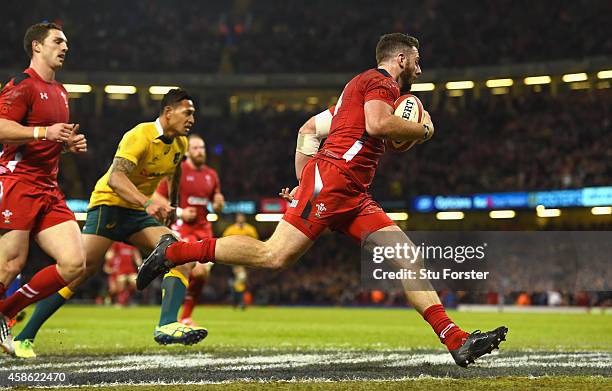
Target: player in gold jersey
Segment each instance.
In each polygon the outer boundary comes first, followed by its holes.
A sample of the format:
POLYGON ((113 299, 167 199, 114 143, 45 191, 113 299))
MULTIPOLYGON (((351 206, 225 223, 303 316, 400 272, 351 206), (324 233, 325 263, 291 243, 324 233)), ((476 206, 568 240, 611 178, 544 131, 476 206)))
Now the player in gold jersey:
MULTIPOLYGON (((125 134, 120 142, 111 167, 104 176, 99 179, 91 196, 86 222, 83 228, 83 239, 87 257, 85 273, 66 287, 40 302, 26 327, 16 338, 16 355, 23 357, 34 357, 33 342, 35 335, 44 322, 71 297, 78 286, 102 267, 105 253, 115 240, 134 245, 145 253, 150 253, 162 235, 172 233, 166 226, 174 218, 174 207, 178 199, 178 181, 181 175, 180 164, 187 148, 187 134, 194 123, 195 108, 191 97, 184 90, 173 89, 166 94, 161 103, 160 116, 156 121, 139 124, 125 134), (171 206, 151 198, 160 181, 163 177, 169 177, 171 206)), ((163 295, 160 321, 154 332, 154 340, 163 345, 177 343, 188 345, 199 342, 207 336, 207 330, 200 327, 190 327, 177 322, 177 314, 183 299, 188 276, 193 265, 174 268, 165 275, 162 284, 163 295)))

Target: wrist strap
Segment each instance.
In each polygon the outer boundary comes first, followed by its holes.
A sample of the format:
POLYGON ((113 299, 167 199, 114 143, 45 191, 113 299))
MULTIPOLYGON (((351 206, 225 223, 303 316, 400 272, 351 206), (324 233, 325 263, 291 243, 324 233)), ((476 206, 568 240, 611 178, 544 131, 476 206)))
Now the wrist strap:
POLYGON ((48 127, 34 127, 33 134, 33 138, 35 141, 42 140, 46 140, 47 128, 48 127))
POLYGON ((153 203, 153 199, 148 199, 150 200, 147 200, 143 206, 145 210, 153 203))

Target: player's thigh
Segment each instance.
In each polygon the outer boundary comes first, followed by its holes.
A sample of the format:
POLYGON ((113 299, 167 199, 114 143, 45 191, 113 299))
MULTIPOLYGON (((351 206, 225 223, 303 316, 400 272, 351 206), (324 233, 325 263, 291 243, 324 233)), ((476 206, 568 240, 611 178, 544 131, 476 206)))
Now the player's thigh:
POLYGON ((103 265, 105 260, 105 256, 108 250, 113 245, 113 240, 103 236, 91 234, 82 234, 83 245, 86 253, 86 267, 88 271, 92 273, 100 269, 103 265))
POLYGON ((394 247, 397 243, 402 244, 406 243, 410 246, 414 246, 414 244, 404 232, 395 224, 393 224, 370 232, 365 236, 364 245, 365 249, 370 249, 374 247, 379 247, 383 246, 388 247, 394 247))
POLYGON ((37 233, 35 238, 41 249, 56 261, 58 265, 63 266, 83 267, 86 259, 85 250, 83 245, 83 241, 79 227, 76 221, 70 220, 49 227, 37 233))
POLYGON ((280 221, 271 237, 265 242, 273 257, 283 261, 283 266, 288 266, 294 263, 313 245, 314 241, 309 238, 306 234, 285 220, 280 220, 280 221))
POLYGON ((129 236, 128 241, 142 251, 147 254, 151 252, 155 247, 161 236, 165 234, 174 234, 168 227, 162 226, 150 226, 143 229, 129 236))
POLYGON ((6 286, 8 286, 24 267, 27 259, 29 248, 29 241, 30 231, 18 230, 12 230, 10 231, 0 231, 0 281, 6 286))

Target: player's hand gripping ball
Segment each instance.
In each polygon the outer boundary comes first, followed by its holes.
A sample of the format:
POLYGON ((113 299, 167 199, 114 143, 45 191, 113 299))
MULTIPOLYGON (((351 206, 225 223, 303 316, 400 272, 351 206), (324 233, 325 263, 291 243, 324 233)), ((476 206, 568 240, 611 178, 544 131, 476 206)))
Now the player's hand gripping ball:
MULTIPOLYGON (((424 113, 423 106, 419 98, 411 94, 406 94, 399 97, 394 104, 394 114, 399 117, 408 121, 421 123, 423 121, 424 113)), ((406 141, 387 140, 387 146, 392 150, 396 152, 404 152, 408 150, 418 143, 418 140, 406 141)))

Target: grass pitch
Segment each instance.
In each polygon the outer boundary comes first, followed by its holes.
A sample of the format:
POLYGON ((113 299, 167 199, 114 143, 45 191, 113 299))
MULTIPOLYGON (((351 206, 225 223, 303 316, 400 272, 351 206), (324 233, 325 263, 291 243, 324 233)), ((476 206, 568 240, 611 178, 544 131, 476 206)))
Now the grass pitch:
POLYGON ((201 386, 248 389, 262 386, 280 388, 335 389, 398 388, 431 389, 450 388, 457 390, 484 387, 499 389, 553 388, 558 389, 612 389, 612 317, 595 312, 591 314, 450 313, 451 318, 469 332, 476 329, 488 330, 504 324, 510 328, 507 342, 503 343, 499 354, 487 356, 469 369, 456 367, 427 323, 414 310, 398 309, 297 308, 250 308, 246 311, 235 311, 227 307, 202 306, 195 309, 194 319, 209 329, 209 337, 194 347, 177 346, 159 347, 151 337, 159 315, 159 307, 114 308, 68 305, 52 317, 38 335, 35 348, 39 356, 36 360, 24 361, 6 357, 0 358, 0 385, 19 386, 27 383, 4 380, 11 372, 65 372, 67 381, 52 383, 30 383, 26 385, 117 385, 142 384, 134 389, 145 390, 165 383, 169 389, 201 386))

